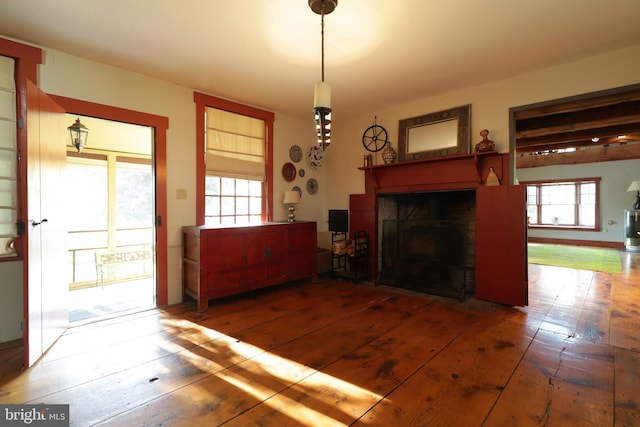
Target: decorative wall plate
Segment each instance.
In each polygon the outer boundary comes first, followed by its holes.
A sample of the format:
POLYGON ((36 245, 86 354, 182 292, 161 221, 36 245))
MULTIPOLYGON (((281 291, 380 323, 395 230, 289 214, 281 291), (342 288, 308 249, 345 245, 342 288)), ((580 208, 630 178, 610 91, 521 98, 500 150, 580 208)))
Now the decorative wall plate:
POLYGON ((307 151, 306 156, 307 163, 311 169, 316 169, 323 166, 324 158, 324 153, 320 147, 316 145, 310 147, 307 151))
POLYGON ((298 162, 302 159, 303 153, 302 149, 298 145, 294 145, 290 147, 289 154, 290 159, 294 162, 298 162))
POLYGON ((293 163, 288 162, 283 165, 282 170, 282 174, 285 180, 290 182, 294 180, 296 176, 296 169, 293 163))
POLYGON ((299 194, 301 199, 302 196, 302 192, 303 193, 301 188, 299 186, 296 186, 292 187, 293 192, 294 191, 297 191, 299 194))
POLYGON ((298 174, 300 177, 304 177, 306 173, 304 169, 299 169, 298 174))
POLYGON ((316 179, 312 178, 310 178, 307 182, 306 186, 307 190, 308 193, 313 195, 314 194, 318 191, 318 183, 316 179))

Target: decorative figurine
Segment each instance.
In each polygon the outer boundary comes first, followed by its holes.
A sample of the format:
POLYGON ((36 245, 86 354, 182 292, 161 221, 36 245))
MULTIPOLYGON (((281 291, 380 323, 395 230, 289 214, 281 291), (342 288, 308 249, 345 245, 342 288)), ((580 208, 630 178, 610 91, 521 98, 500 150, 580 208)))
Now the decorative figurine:
POLYGON ((395 150, 391 145, 391 141, 387 141, 386 145, 386 149, 384 149, 382 153, 382 157, 384 162, 384 164, 390 164, 396 161, 397 155, 397 154, 395 150))
POLYGON ((475 149, 476 152, 484 152, 495 151, 495 146, 494 142, 488 139, 488 136, 489 132, 487 129, 483 129, 480 133, 480 134, 483 138, 484 139, 480 142, 476 144, 475 149))

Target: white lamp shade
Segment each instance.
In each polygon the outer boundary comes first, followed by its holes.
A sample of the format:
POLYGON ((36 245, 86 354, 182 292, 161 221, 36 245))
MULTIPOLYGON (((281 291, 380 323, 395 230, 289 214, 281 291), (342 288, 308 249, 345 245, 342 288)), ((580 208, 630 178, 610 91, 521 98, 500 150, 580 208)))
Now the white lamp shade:
POLYGON ((290 191, 285 191, 284 195, 283 204, 296 204, 300 203, 300 195, 298 191, 292 190, 288 190, 290 191))
POLYGON ((631 183, 627 190, 627 192, 638 191, 640 191, 640 180, 636 180, 631 183))
POLYGON ((331 89, 328 83, 322 82, 317 82, 314 87, 314 108, 321 107, 331 108, 331 89))

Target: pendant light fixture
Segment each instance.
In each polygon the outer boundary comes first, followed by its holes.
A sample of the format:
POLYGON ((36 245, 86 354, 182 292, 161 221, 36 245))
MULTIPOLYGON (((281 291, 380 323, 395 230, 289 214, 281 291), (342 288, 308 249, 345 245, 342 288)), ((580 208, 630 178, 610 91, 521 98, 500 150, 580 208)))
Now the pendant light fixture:
POLYGON ((321 81, 316 83, 314 89, 314 117, 318 144, 323 150, 331 144, 331 91, 330 87, 324 80, 324 16, 333 12, 337 6, 338 0, 308 0, 308 5, 314 13, 321 15, 321 75, 321 81))
POLYGON ((89 129, 81 123, 79 118, 77 118, 74 124, 71 125, 67 128, 70 133, 71 140, 71 144, 80 152, 86 145, 89 129))

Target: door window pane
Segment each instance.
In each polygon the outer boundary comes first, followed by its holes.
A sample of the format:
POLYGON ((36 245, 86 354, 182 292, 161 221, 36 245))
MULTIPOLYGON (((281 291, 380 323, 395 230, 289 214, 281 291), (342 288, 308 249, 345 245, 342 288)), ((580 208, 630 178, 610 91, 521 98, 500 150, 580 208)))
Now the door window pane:
POLYGON ((107 230, 108 226, 108 202, 105 196, 108 192, 107 169, 106 160, 82 159, 76 159, 68 162, 66 178, 67 198, 67 211, 72 216, 69 220, 69 231, 107 230))
POLYGON ((117 162, 116 167, 116 225, 117 229, 145 228, 150 229, 153 225, 154 200, 153 199, 153 173, 150 165, 143 165, 124 162, 117 162))

